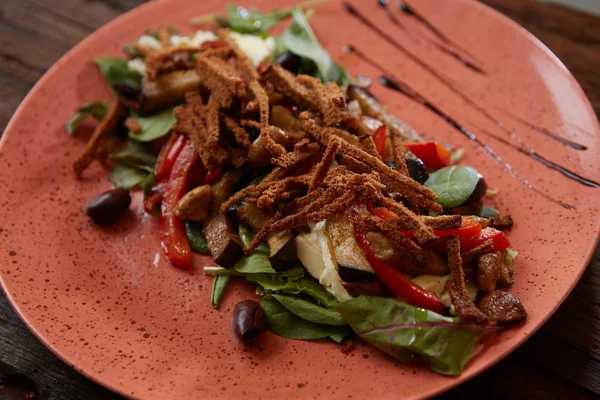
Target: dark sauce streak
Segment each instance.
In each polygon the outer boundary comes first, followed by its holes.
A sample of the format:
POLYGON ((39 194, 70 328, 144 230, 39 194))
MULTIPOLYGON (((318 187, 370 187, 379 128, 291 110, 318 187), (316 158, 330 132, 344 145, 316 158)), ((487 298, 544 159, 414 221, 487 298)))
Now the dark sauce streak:
MULTIPOLYGON (((458 53, 454 45, 445 40, 443 45, 439 43, 421 35, 420 38, 426 40, 433 45, 439 50, 458 60, 460 62, 467 67, 478 73, 486 75, 486 72, 481 67, 466 59, 458 53)), ((389 5, 388 0, 378 0, 379 5, 386 10, 386 13, 391 22, 399 28, 414 38, 411 32, 406 27, 390 10, 388 6, 389 5)), ((348 8, 347 4, 345 8, 348 8)))
POLYGON ((563 144, 571 147, 577 150, 587 150, 588 147, 565 138, 555 133, 550 131, 545 128, 537 126, 513 114, 506 110, 500 109, 505 113, 529 128, 537 131, 563 144))
POLYGON ((527 179, 521 176, 491 148, 483 142, 472 132, 441 110, 435 105, 408 85, 398 79, 389 71, 353 46, 347 44, 346 49, 354 53, 364 61, 377 69, 387 76, 380 77, 380 83, 384 86, 403 94, 412 100, 422 105, 440 117, 451 126, 479 146, 484 152, 490 156, 522 184, 539 195, 556 204, 562 207, 570 210, 574 210, 573 206, 555 199, 531 185, 527 179))
POLYGON ((543 164, 547 167, 559 172, 571 179, 575 180, 584 185, 596 188, 600 188, 600 183, 584 177, 566 168, 543 157, 534 150, 520 147, 484 129, 481 129, 482 132, 496 140, 543 164))

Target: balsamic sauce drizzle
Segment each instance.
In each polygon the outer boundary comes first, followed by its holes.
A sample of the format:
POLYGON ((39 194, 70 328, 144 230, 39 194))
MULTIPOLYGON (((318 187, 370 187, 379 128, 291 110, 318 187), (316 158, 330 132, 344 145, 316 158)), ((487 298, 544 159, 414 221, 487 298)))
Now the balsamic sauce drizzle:
MULTIPOLYGON (((516 134, 506 127, 504 123, 494 117, 483 107, 477 103, 456 87, 452 79, 446 76, 419 58, 407 49, 390 35, 372 23, 366 18, 348 2, 343 2, 344 6, 349 13, 388 42, 390 44, 431 74, 441 83, 454 93, 463 99, 467 103, 473 107, 478 111, 487 119, 495 124, 499 128, 520 144, 524 143, 516 134)), ((544 134, 550 133, 548 136, 558 141, 563 144, 573 147, 579 150, 584 146, 568 140, 562 141, 560 136, 549 131, 545 130, 544 134)))
POLYGON ((541 156, 538 152, 533 149, 524 148, 511 143, 505 139, 494 134, 484 129, 479 128, 484 134, 498 141, 535 160, 550 168, 559 172, 571 179, 575 180, 584 185, 596 188, 600 188, 600 183, 584 177, 564 167, 541 156))
POLYGON ((353 52, 365 62, 382 72, 385 76, 380 77, 380 83, 384 86, 403 94, 412 100, 422 105, 440 117, 453 128, 478 145, 484 152, 490 156, 522 184, 536 193, 562 207, 571 210, 575 209, 573 206, 556 199, 534 187, 529 182, 527 179, 521 176, 490 147, 482 141, 472 132, 453 118, 441 110, 434 104, 404 82, 400 80, 392 73, 371 58, 366 56, 363 52, 351 45, 346 46, 347 51, 353 52))
MULTIPOLYGON (((444 36, 431 25, 427 21, 425 25, 434 32, 437 37, 442 40, 443 44, 428 38, 422 35, 418 35, 423 39, 426 40, 433 45, 439 50, 458 60, 460 62, 465 66, 480 74, 486 74, 486 72, 478 65, 462 56, 456 49, 459 47, 444 36)), ((405 25, 395 16, 389 8, 389 0, 378 0, 378 4, 385 10, 388 17, 393 24, 412 36, 411 31, 407 29, 405 25)), ((398 5, 406 4, 400 1, 399 1, 398 5)), ((461 49, 465 54, 469 54, 465 50, 461 49)), ((421 19, 417 18, 422 24, 421 19)), ((473 58, 470 54, 469 57, 473 58)))

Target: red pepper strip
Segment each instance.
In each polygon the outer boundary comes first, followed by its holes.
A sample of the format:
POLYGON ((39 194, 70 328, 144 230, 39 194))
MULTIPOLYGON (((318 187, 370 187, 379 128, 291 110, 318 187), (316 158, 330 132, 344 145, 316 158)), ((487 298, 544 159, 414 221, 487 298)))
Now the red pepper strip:
POLYGON ((161 205, 160 230, 161 246, 168 260, 174 265, 185 270, 191 266, 192 255, 188 241, 185 233, 184 224, 182 220, 174 215, 173 210, 177 203, 184 195, 187 187, 189 173, 194 163, 198 156, 194 144, 186 139, 186 144, 176 160, 166 185, 165 191, 161 205))
POLYGON ((439 314, 443 314, 443 306, 440 300, 435 293, 423 289, 406 277, 392 266, 376 257, 367 240, 364 233, 355 230, 355 235, 358 243, 361 248, 379 280, 392 291, 395 295, 400 297, 408 303, 414 306, 430 310, 439 314))
POLYGON ((224 44, 223 42, 218 40, 213 40, 215 41, 207 41, 202 43, 201 48, 201 49, 212 48, 220 48, 225 46, 225 42, 224 44))
POLYGON ((155 178, 156 182, 160 182, 169 177, 175 161, 187 142, 187 138, 183 135, 173 132, 168 141, 162 148, 159 154, 155 169, 155 178))
POLYGON ((493 247, 492 251, 497 251, 504 250, 510 247, 510 243, 504 232, 489 227, 482 230, 478 235, 474 235, 469 237, 465 237, 461 238, 461 251, 464 252, 471 250, 481 244, 490 239, 492 239, 493 243, 493 247))
POLYGON ((145 196, 143 204, 144 210, 147 213, 151 213, 158 204, 162 201, 165 189, 166 184, 164 182, 156 185, 151 189, 150 193, 145 196))
POLYGON ((208 184, 209 185, 213 183, 218 180, 221 176, 223 172, 221 168, 217 167, 207 172, 201 184, 204 185, 208 184))
POLYGON ((441 144, 433 141, 428 141, 426 142, 412 142, 404 144, 409 150, 422 160, 425 166, 436 169, 442 168, 451 165, 451 152, 441 144))
POLYGON ((375 132, 372 137, 373 141, 374 141, 377 152, 380 156, 382 158, 384 157, 385 153, 385 142, 387 135, 387 128, 385 125, 381 125, 375 132))

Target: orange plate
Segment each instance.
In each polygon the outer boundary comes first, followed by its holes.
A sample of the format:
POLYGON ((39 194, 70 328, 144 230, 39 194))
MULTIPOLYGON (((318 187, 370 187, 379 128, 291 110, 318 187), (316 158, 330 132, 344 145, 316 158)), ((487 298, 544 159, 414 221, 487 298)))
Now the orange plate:
MULTIPOLYGON (((248 398, 417 398, 435 395, 470 378, 497 362, 534 333, 560 305, 582 274, 597 242, 599 229, 599 190, 578 184, 483 134, 482 128, 509 137, 421 68, 349 15, 337 0, 318 7, 312 21, 313 29, 334 58, 354 74, 362 73, 376 80, 377 72, 353 54, 343 52, 343 45, 351 43, 401 77, 480 136, 540 190, 575 206, 575 211, 566 210, 526 188, 443 120, 397 93, 375 84, 372 92, 393 111, 425 136, 466 149, 463 163, 475 166, 500 193, 490 204, 513 215, 516 225, 509 235, 513 247, 520 250, 514 292, 530 311, 526 323, 490 338, 459 377, 450 378, 434 374, 420 365, 401 365, 362 343, 346 355, 333 343, 286 340, 267 333, 255 347, 246 350, 231 336, 230 313, 237 300, 254 296, 250 285, 236 284, 218 312, 210 307, 211 278, 203 275, 200 268, 210 260, 197 257, 193 274, 170 267, 161 255, 154 220, 143 213, 139 195, 135 198, 128 218, 115 227, 99 229, 82 213, 87 200, 110 187, 104 170, 96 163, 80 182, 74 179, 69 165, 83 147, 84 139, 68 137, 62 126, 81 102, 108 98, 109 92, 90 60, 96 56, 121 55, 121 46, 150 28, 167 23, 191 31, 186 23, 192 15, 224 10, 221 1, 153 1, 122 16, 96 32, 62 58, 35 86, 12 119, 1 142, 0 160, 0 268, 3 287, 11 303, 31 330, 58 356, 90 378, 126 396, 157 399, 237 398, 243 395, 248 398)), ((471 1, 422 0, 413 2, 434 24, 483 63, 488 76, 476 74, 423 40, 415 41, 392 25, 375 1, 352 0, 358 9, 422 59, 449 76, 517 134, 526 145, 535 147, 543 156, 598 180, 600 141, 599 124, 579 85, 555 56, 519 26, 482 5, 471 1), (587 152, 571 149, 509 118, 501 108, 588 146, 587 152)), ((398 14, 414 34, 430 35, 417 21, 398 14)), ((263 11, 295 1, 254 1, 263 11)))

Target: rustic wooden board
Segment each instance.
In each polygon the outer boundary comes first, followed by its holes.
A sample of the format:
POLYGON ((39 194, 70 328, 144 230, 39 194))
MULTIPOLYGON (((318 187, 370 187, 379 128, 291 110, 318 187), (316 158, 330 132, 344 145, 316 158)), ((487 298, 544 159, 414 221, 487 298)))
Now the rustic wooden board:
MULTIPOLYGON (((585 275, 564 304, 542 329, 513 354, 478 377, 440 397, 445 399, 479 397, 483 395, 489 399, 524 398, 572 398, 591 399, 600 396, 600 250, 599 246, 585 275)), ((54 62, 71 47, 93 31, 118 15, 140 4, 142 0, 2 0, 0 7, 0 110, 0 132, 2 132, 18 105, 33 85, 54 62)), ((57 358, 32 335, 18 318, 4 297, 0 296, 0 399, 24 399, 29 391, 38 399, 77 399, 104 400, 121 398, 85 378, 57 358)), ((545 43, 566 65, 578 80, 590 99, 599 116, 600 109, 600 18, 559 6, 527 0, 481 0, 517 21, 545 43)))

